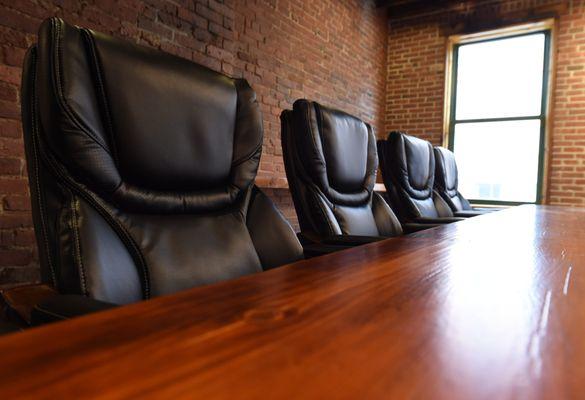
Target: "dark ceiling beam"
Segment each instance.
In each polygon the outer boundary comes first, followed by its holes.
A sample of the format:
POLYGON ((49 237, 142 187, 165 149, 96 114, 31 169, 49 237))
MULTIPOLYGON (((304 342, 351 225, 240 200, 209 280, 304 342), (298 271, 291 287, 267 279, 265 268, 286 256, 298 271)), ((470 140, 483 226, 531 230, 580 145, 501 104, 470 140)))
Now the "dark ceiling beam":
POLYGON ((391 19, 394 18, 399 18, 408 17, 414 15, 431 13, 439 11, 448 7, 456 3, 461 3, 461 0, 376 0, 377 7, 384 7, 387 11, 391 19))

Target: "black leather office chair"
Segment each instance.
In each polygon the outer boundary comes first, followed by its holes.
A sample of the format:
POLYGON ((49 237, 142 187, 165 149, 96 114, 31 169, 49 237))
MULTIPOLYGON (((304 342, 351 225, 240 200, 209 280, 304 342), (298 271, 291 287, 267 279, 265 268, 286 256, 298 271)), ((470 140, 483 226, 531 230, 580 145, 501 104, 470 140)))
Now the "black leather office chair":
POLYGON ((281 115, 283 153, 286 172, 301 230, 302 241, 308 249, 313 244, 347 247, 366 243, 402 234, 402 230, 399 222, 383 198, 373 191, 378 163, 374 132, 369 125, 359 119, 341 111, 325 107, 315 102, 297 99, 292 110, 284 110, 281 115))
POLYGON ((469 201, 462 196, 458 189, 458 171, 454 153, 447 149, 442 147, 434 147, 435 161, 435 190, 449 206, 456 217, 471 217, 481 215, 498 209, 480 209, 471 207, 469 201))
POLYGON ((36 310, 40 320, 62 312, 65 317, 109 307, 113 304, 126 304, 264 270, 295 261, 302 257, 302 247, 290 226, 271 202, 254 184, 262 147, 263 134, 261 113, 254 92, 244 79, 233 79, 186 60, 85 29, 72 26, 55 17, 41 24, 38 43, 29 50, 25 61, 22 92, 23 122, 34 219, 43 279, 64 295, 51 298, 36 310))
POLYGON ((386 140, 378 140, 378 151, 380 158, 382 175, 392 206, 401 222, 405 223, 412 222, 434 225, 459 221, 462 218, 456 218, 447 204, 433 189, 434 184, 435 162, 433 147, 429 142, 400 132, 391 132, 386 140))

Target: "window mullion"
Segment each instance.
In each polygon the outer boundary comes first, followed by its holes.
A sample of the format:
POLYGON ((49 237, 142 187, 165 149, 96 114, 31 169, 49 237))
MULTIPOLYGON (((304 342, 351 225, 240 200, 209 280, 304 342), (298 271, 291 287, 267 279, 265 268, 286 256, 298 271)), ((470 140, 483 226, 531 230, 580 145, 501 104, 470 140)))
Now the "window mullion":
POLYGON ((534 116, 529 116, 509 117, 505 117, 497 118, 499 117, 489 118, 474 119, 456 120, 455 119, 454 124, 467 123, 472 123, 495 122, 516 121, 531 120, 542 119, 545 117, 542 115, 536 115, 534 116))

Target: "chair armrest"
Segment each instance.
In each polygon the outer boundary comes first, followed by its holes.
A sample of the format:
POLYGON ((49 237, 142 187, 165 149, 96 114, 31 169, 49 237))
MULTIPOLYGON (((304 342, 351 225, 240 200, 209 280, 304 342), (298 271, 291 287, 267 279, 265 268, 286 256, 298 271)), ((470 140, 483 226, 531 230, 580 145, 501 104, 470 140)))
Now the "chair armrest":
POLYGON ((6 308, 19 317, 23 326, 33 326, 70 318, 108 309, 117 306, 115 304, 104 302, 86 297, 81 295, 61 295, 50 286, 42 284, 37 284, 33 285, 26 285, 4 290, 0 292, 0 296, 4 303, 6 308))
POLYGON ((57 295, 45 299, 34 306, 31 313, 32 325, 39 325, 68 319, 117 307, 116 304, 101 301, 80 295, 57 295))
POLYGON ((313 234, 299 233, 298 236, 303 246, 303 249, 306 257, 312 257, 327 254, 365 244, 386 239, 386 237, 374 236, 339 235, 323 237, 318 236, 313 234))
POLYGON ((432 228, 444 225, 444 224, 422 223, 403 223, 402 226, 403 232, 406 234, 417 232, 423 230, 432 228))
POLYGON ((413 222, 421 224, 432 224, 439 225, 451 223, 465 220, 465 218, 457 217, 441 217, 439 218, 418 218, 413 221, 413 222))
POLYGON ((370 243, 387 239, 386 237, 376 236, 368 236, 346 235, 337 235, 335 236, 324 237, 321 242, 325 244, 351 247, 370 243))
POLYGON ((51 286, 40 284, 34 284, 32 285, 25 285, 3 290, 0 293, 0 297, 3 302, 8 314, 19 320, 22 325, 31 325, 32 320, 31 315, 32 311, 36 304, 48 298, 59 295, 51 286))
POLYGON ((455 217, 468 218, 486 214, 487 213, 491 212, 492 211, 474 210, 464 210, 462 211, 458 211, 454 212, 455 217))
POLYGON ((323 255, 332 253, 346 249, 352 248, 348 246, 338 246, 330 245, 315 243, 306 243, 302 245, 303 249, 304 255, 306 259, 323 255))
POLYGON ((387 237, 377 236, 348 235, 341 235, 321 236, 311 233, 298 233, 298 238, 303 245, 308 244, 321 244, 350 247, 382 240, 387 239, 387 237))

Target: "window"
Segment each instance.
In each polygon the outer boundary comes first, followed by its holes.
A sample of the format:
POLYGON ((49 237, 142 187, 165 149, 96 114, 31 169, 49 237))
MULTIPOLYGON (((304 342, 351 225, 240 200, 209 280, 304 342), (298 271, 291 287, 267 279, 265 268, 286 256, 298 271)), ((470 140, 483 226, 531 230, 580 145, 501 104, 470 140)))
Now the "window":
POLYGON ((476 203, 506 204, 535 203, 541 201, 544 161, 550 44, 551 30, 538 25, 534 30, 494 32, 469 38, 461 37, 453 39, 450 48, 450 81, 448 85, 447 116, 448 147, 455 153, 459 171, 459 189, 463 195, 476 203))

